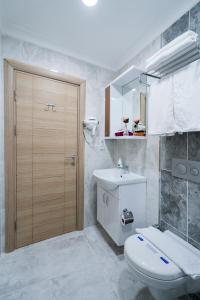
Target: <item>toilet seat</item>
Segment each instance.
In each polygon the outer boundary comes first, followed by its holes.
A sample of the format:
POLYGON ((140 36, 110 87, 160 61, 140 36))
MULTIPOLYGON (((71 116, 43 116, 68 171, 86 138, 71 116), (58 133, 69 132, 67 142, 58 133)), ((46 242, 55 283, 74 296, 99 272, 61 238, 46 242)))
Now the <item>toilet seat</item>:
POLYGON ((136 234, 128 238, 125 243, 125 256, 130 267, 135 270, 138 275, 141 273, 142 276, 152 280, 159 283, 164 282, 173 282, 177 281, 177 283, 181 281, 186 279, 187 276, 184 273, 180 268, 163 253, 144 237, 140 234, 136 234))

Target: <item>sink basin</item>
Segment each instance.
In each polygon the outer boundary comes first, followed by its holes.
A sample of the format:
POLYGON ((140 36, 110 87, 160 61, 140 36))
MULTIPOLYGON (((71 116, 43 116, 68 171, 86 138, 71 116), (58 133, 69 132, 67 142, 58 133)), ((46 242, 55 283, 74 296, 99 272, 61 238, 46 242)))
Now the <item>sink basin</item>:
POLYGON ((146 180, 146 178, 140 175, 136 174, 132 172, 126 172, 125 170, 116 168, 111 168, 113 169, 105 169, 95 170, 93 173, 94 176, 97 180, 103 187, 108 189, 112 189, 116 188, 121 185, 125 185, 143 182, 147 181, 146 180))

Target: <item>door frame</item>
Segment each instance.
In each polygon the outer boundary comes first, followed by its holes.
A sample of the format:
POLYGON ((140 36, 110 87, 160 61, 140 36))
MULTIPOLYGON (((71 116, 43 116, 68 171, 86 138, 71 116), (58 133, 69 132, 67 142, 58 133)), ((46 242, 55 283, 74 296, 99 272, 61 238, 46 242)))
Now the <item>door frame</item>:
POLYGON ((79 87, 78 108, 78 156, 77 163, 78 163, 77 172, 77 230, 82 230, 84 222, 84 144, 85 146, 82 130, 82 124, 85 114, 85 101, 86 81, 78 78, 54 72, 47 69, 37 67, 12 60, 4 59, 4 126, 5 164, 5 251, 10 252, 17 248, 15 243, 16 237, 16 134, 15 136, 16 127, 15 80, 15 71, 20 71, 53 79, 68 83, 73 84, 79 87))

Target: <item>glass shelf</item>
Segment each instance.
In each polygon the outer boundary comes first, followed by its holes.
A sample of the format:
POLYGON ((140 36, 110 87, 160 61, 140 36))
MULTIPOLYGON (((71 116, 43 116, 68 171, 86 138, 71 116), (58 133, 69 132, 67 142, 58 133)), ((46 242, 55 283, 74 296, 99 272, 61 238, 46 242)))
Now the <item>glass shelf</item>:
POLYGON ((113 137, 106 137, 103 139, 108 140, 146 140, 147 138, 147 136, 115 136, 113 137))

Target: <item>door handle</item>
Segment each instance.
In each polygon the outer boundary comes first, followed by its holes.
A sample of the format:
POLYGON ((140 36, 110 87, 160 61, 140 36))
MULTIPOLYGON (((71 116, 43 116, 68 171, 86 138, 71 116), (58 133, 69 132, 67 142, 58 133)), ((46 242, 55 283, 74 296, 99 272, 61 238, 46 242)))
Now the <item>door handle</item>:
POLYGON ((77 165, 76 164, 76 155, 72 155, 72 156, 67 157, 64 159, 65 163, 65 164, 69 164, 73 166, 77 165))

